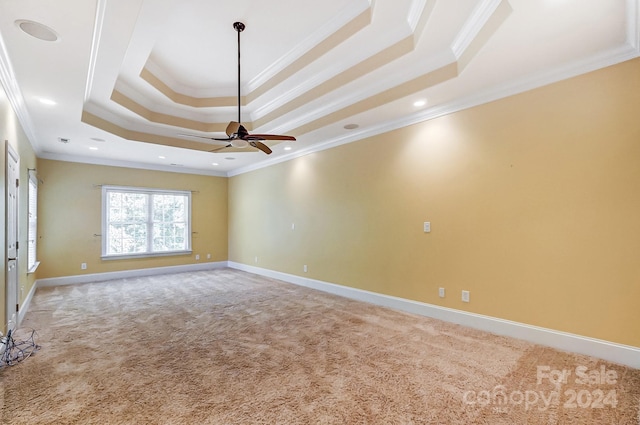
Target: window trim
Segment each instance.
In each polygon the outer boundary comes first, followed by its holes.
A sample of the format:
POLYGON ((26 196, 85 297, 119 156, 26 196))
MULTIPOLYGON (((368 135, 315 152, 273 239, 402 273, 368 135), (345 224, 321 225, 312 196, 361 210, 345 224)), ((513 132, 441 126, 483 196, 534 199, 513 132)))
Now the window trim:
POLYGON ((111 260, 141 258, 184 255, 188 255, 192 254, 192 233, 191 229, 192 213, 192 192, 183 190, 163 189, 139 187, 128 186, 102 185, 101 223, 102 229, 101 260, 111 260), (108 232, 108 224, 107 220, 108 212, 107 207, 108 201, 107 197, 109 192, 117 192, 140 193, 150 195, 158 194, 187 196, 186 248, 182 250, 166 251, 161 251, 157 252, 149 251, 141 253, 111 254, 107 254, 108 232))
POLYGON ((37 228, 38 224, 38 195, 39 187, 36 170, 34 169, 28 169, 27 203, 27 274, 35 273, 40 263, 37 256, 38 251, 37 247, 38 243, 38 232, 37 228), (31 248, 29 243, 30 239, 29 238, 31 230, 32 220, 34 225, 35 225, 33 243, 33 248, 31 248), (31 216, 31 212, 32 200, 35 207, 35 213, 33 219, 31 216), (30 264, 31 253, 31 249, 33 249, 33 256, 34 262, 30 264))

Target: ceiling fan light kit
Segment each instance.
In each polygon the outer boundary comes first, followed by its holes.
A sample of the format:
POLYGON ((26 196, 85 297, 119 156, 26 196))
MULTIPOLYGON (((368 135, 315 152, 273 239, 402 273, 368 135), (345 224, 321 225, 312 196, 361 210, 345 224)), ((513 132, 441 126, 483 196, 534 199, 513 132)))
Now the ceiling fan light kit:
POLYGON ((241 139, 235 139, 230 142, 231 146, 235 148, 244 148, 248 146, 250 144, 246 141, 241 139))
POLYGON ((227 138, 219 138, 191 135, 186 136, 204 138, 216 141, 220 141, 229 142, 226 145, 209 151, 210 152, 220 151, 226 148, 245 148, 249 146, 253 147, 267 154, 271 154, 272 150, 265 144, 261 142, 266 140, 289 141, 296 141, 295 137, 283 135, 263 134, 250 134, 241 123, 241 85, 240 34, 246 28, 244 23, 240 22, 234 22, 233 27, 238 34, 237 40, 238 46, 237 52, 238 62, 237 89, 237 95, 238 117, 237 121, 231 121, 226 129, 227 138))

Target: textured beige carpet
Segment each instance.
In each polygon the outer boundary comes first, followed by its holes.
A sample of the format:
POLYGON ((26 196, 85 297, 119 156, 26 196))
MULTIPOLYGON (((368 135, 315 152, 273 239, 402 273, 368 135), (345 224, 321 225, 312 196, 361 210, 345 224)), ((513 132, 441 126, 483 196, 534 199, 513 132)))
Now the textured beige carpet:
POLYGON ((39 289, 21 329, 35 328, 39 335, 40 351, 17 366, 0 368, 0 424, 466 424, 640 424, 640 371, 507 338, 500 337, 427 318, 381 308, 233 270, 223 270, 119 280, 109 282, 39 289))

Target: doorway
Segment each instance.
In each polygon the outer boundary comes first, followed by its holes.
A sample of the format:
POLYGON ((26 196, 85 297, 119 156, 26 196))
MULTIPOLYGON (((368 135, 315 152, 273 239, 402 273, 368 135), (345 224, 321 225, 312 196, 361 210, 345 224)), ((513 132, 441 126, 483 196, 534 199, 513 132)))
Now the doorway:
POLYGON ((6 169, 6 239, 6 251, 7 255, 6 272, 6 321, 8 329, 17 325, 19 307, 18 288, 19 284, 18 273, 18 251, 19 247, 18 240, 18 198, 19 176, 19 156, 7 142, 6 147, 6 156, 7 160, 6 169))

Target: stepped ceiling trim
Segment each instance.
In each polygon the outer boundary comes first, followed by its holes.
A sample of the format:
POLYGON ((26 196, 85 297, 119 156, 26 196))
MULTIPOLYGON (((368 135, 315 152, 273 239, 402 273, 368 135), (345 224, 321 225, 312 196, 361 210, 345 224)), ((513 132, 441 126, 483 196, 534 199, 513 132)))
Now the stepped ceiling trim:
MULTIPOLYGON (((250 146, 243 148, 235 148, 233 147, 223 148, 224 144, 217 142, 205 143, 207 142, 192 141, 179 138, 172 138, 144 132, 132 130, 120 126, 91 113, 84 111, 81 118, 82 122, 129 140, 180 148, 208 152, 213 154, 228 153, 260 152, 259 150, 250 146), (209 152, 215 149, 215 152, 209 152)), ((277 146, 282 141, 270 141, 270 146, 277 146)))
MULTIPOLYGON (((273 66, 266 70, 248 85, 249 91, 242 99, 243 105, 250 103, 290 77, 294 74, 336 47, 356 33, 371 23, 372 9, 368 8, 353 19, 334 32, 323 30, 322 34, 327 36, 309 49, 306 42, 299 45, 305 47, 306 51, 297 58, 292 60, 293 53, 289 53, 275 62, 273 66)), ((151 85, 170 99, 179 103, 193 107, 234 106, 237 102, 234 97, 225 97, 221 98, 213 97, 196 97, 181 93, 171 88, 180 84, 170 81, 163 81, 149 70, 150 66, 145 66, 141 73, 141 77, 151 85)), ((162 74, 168 79, 168 74, 162 71, 157 74, 162 74)), ((296 47, 295 52, 301 51, 303 47, 296 47)), ((156 64, 152 64, 153 69, 161 68, 156 64)), ((313 40, 319 37, 309 37, 313 40)))
MULTIPOLYGON (((181 128, 190 129, 195 131, 211 133, 212 132, 224 132, 229 122, 207 123, 183 118, 172 115, 159 113, 151 110, 137 103, 117 90, 113 90, 111 100, 121 106, 143 118, 150 122, 168 125, 181 128)), ((253 130, 253 124, 250 122, 242 122, 249 131, 253 130)))
MULTIPOLYGON (((332 92, 382 67, 415 50, 417 34, 412 33, 397 42, 364 59, 347 69, 320 83, 308 88, 304 86, 295 91, 296 97, 287 99, 281 106, 276 106, 281 98, 277 98, 258 111, 263 115, 251 121, 242 120, 249 131, 267 125, 332 92)), ((324 111, 325 117, 287 131, 298 136, 315 129, 320 125, 327 125, 345 118, 345 114, 364 112, 382 103, 409 95, 413 91, 423 90, 457 75, 450 71, 443 74, 442 69, 438 69, 432 76, 430 72, 363 100, 336 111, 324 111)), ((207 133, 224 131, 227 122, 206 123, 157 112, 143 106, 118 90, 113 90, 111 100, 148 121, 207 133)), ((279 75, 289 77, 297 71, 296 62, 301 68, 311 63, 370 23, 372 10, 368 9, 303 55, 292 65, 266 82, 281 81, 279 75)), ((141 72, 140 77, 174 102, 196 108, 225 107, 234 106, 237 102, 233 97, 211 98, 199 98, 177 93, 145 67, 141 72)), ((414 29, 423 29, 436 3, 414 0, 407 22, 414 29)), ((486 24, 492 15, 486 13, 485 8, 477 8, 477 13, 482 12, 483 21, 476 19, 468 20, 476 27, 480 24, 486 24)), ((263 85, 248 95, 241 97, 241 105, 245 106, 252 101, 256 94, 260 95, 263 85)), ((469 22, 462 30, 468 32, 469 22)), ((480 27, 474 34, 480 33, 480 27)))
POLYGON ((167 146, 203 151, 208 151, 218 146, 213 144, 203 142, 186 140, 178 138, 174 138, 132 130, 120 126, 98 116, 85 111, 83 111, 81 121, 87 124, 116 135, 125 139, 130 140, 167 146))
POLYGON ((528 0, 473 0, 462 2, 439 0, 327 0, 311 8, 293 0, 282 0, 270 6, 256 0, 226 2, 163 0, 56 0, 29 0, 25 2, 0 2, 0 80, 18 120, 38 155, 98 162, 121 161, 163 168, 169 161, 205 173, 214 170, 227 175, 358 139, 474 106, 640 56, 640 0, 600 0, 594 3, 575 0, 532 2, 528 0), (299 139, 293 144, 282 144, 268 157, 259 152, 244 155, 234 151, 235 161, 215 161, 216 155, 202 153, 220 145, 182 135, 223 137, 227 123, 237 117, 233 63, 234 35, 228 27, 237 19, 248 24, 243 52, 243 123, 255 133, 292 134, 299 139), (14 23, 24 19, 42 22, 60 34, 60 40, 51 44, 30 37, 14 23), (41 97, 56 99, 57 106, 42 106, 41 97), (416 100, 427 100, 426 106, 414 107, 416 100), (59 138, 70 138, 72 143, 58 143, 59 138), (99 142, 91 152, 87 146, 99 142))
MULTIPOLYGON (((140 73, 140 78, 145 81, 173 102, 195 108, 233 107, 237 105, 237 97, 232 96, 220 97, 195 97, 176 92, 158 77, 153 74, 146 66, 140 73)), ((246 96, 241 96, 241 104, 246 106, 246 96)))

